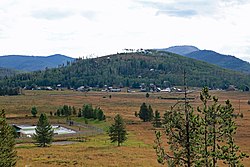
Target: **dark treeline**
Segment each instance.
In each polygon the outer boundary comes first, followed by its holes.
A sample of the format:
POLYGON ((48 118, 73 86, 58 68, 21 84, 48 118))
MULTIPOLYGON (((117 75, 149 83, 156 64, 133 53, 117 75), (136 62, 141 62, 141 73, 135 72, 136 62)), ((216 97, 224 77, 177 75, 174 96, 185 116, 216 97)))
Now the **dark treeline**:
POLYGON ((77 114, 76 109, 74 106, 63 105, 63 107, 59 107, 56 112, 55 114, 54 112, 54 115, 61 116, 67 116, 76 115, 77 114))
POLYGON ((77 112, 75 107, 74 106, 64 105, 63 106, 58 108, 54 115, 61 116, 66 116, 66 117, 70 116, 74 116, 83 117, 87 119, 94 119, 94 120, 98 119, 100 121, 105 120, 106 118, 103 111, 100 107, 98 107, 92 108, 94 107, 90 104, 84 104, 83 107, 78 109, 78 112, 77 112))
POLYGON ((19 73, 17 71, 10 69, 8 69, 0 67, 0 79, 4 79, 5 77, 5 79, 9 77, 10 76, 14 76, 12 75, 19 73))
POLYGON ((18 88, 4 87, 0 87, 0 96, 11 95, 9 96, 16 95, 20 94, 20 89, 18 88))
POLYGON ((244 89, 250 86, 250 79, 249 75, 224 69, 214 65, 170 53, 161 51, 146 51, 148 52, 136 53, 125 53, 90 59, 79 59, 64 67, 44 70, 31 73, 20 74, 10 78, 6 78, 0 81, 0 85, 6 85, 14 87, 21 86, 21 87, 34 85, 43 86, 55 86, 60 83, 63 87, 76 88, 83 85, 85 86, 98 87, 102 88, 104 85, 113 86, 123 86, 135 88, 139 88, 141 83, 148 85, 152 83, 160 87, 166 87, 182 85, 183 81, 183 72, 185 69, 189 77, 188 84, 190 86, 201 87, 206 86, 213 88, 220 88, 225 89, 230 85, 234 85, 241 89, 244 89))
POLYGON ((78 117, 83 117, 89 119, 98 119, 100 121, 107 119, 106 118, 102 109, 98 107, 94 108, 93 108, 91 104, 87 104, 83 105, 83 106, 82 110, 79 110, 78 115, 78 117))

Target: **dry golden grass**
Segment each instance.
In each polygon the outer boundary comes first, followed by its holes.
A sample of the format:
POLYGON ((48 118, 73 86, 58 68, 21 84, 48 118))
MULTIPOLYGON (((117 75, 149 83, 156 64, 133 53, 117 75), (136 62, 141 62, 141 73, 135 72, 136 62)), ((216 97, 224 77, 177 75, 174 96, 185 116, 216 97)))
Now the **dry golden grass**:
MULTIPOLYGON (((32 106, 37 106, 39 113, 44 112, 46 113, 55 112, 58 107, 65 104, 69 105, 73 105, 77 108, 81 108, 83 104, 91 103, 94 107, 99 105, 104 111, 107 116, 107 121, 111 122, 115 114, 119 113, 124 117, 127 123, 127 127, 129 134, 129 140, 121 148, 109 143, 107 135, 103 135, 92 137, 87 142, 61 146, 53 146, 46 148, 37 148, 32 145, 26 144, 17 147, 18 154, 19 158, 17 166, 47 167, 62 166, 162 166, 157 163, 155 152, 153 148, 153 143, 155 138, 154 133, 155 130, 150 123, 144 123, 134 116, 135 111, 139 111, 140 105, 144 102, 151 104, 154 110, 159 110, 161 114, 177 101, 175 100, 160 99, 157 97, 182 97, 184 94, 164 93, 150 93, 150 97, 147 99, 144 93, 123 93, 91 92, 85 93, 70 91, 24 91, 25 95, 17 96, 8 96, 0 97, 0 109, 6 109, 8 120, 11 123, 36 123, 37 118, 24 117, 27 115, 31 115, 30 111, 32 106), (129 124, 132 120, 135 124, 129 124), (108 98, 110 94, 113 98, 108 98)), ((219 97, 220 102, 230 99, 237 113, 239 111, 244 114, 243 118, 237 120, 238 128, 236 139, 237 143, 245 153, 250 154, 250 144, 248 144, 250 137, 250 107, 247 103, 250 98, 250 93, 238 92, 211 91, 210 93, 219 97)), ((199 98, 199 92, 194 92, 188 95, 196 98, 190 102, 195 108, 201 104, 199 98)), ((54 117, 50 117, 51 122, 57 122, 58 118, 54 117)), ((244 161, 245 166, 250 166, 250 161, 244 161)))
POLYGON ((53 146, 45 148, 39 148, 31 146, 27 146, 23 148, 18 148, 18 154, 20 157, 17 166, 26 166, 24 165, 33 166, 45 167, 64 166, 160 166, 156 162, 154 158, 155 155, 150 146, 142 143, 143 142, 137 142, 130 138, 128 142, 124 146, 118 147, 114 145, 109 143, 107 136, 97 136, 90 138, 90 141, 86 142, 69 145, 59 146, 53 146))

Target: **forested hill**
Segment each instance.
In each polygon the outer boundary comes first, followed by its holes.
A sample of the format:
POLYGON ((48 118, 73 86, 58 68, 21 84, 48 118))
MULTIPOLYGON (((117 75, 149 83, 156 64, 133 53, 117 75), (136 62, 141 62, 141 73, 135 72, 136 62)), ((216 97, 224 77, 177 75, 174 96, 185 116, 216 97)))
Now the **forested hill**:
POLYGON ((15 86, 25 86, 35 84, 41 86, 53 86, 60 84, 65 87, 72 87, 76 88, 83 85, 87 85, 93 87, 97 86, 101 87, 105 85, 122 86, 139 87, 140 83, 148 84, 153 83, 159 86, 165 87, 166 86, 183 85, 183 71, 186 70, 187 74, 188 86, 208 86, 214 88, 226 88, 227 86, 232 84, 242 88, 250 85, 250 78, 248 75, 237 72, 231 71, 203 62, 177 55, 172 53, 161 51, 151 51, 153 50, 140 53, 125 53, 106 56, 98 58, 78 60, 65 67, 51 69, 18 75, 13 78, 3 81, 0 83, 15 86))
POLYGON ((30 71, 43 70, 46 68, 51 68, 58 67, 58 65, 67 64, 67 62, 75 60, 73 58, 58 54, 54 55, 48 56, 47 57, 43 56, 30 56, 16 55, 0 56, 0 67, 18 70, 23 71, 30 71))
POLYGON ((9 69, 3 68, 0 67, 0 79, 2 79, 7 76, 7 77, 12 76, 15 74, 17 74, 17 71, 9 69))

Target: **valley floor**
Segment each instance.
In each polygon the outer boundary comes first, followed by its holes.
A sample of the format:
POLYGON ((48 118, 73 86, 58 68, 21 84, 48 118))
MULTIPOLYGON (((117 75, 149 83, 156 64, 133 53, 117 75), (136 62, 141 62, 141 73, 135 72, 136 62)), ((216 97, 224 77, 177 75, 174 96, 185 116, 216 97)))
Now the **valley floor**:
MULTIPOLYGON (((97 106, 102 108, 107 118, 106 122, 89 121, 89 124, 107 130, 107 127, 112 123, 114 115, 121 114, 127 124, 128 140, 120 147, 110 143, 107 133, 91 136, 86 136, 78 134, 74 136, 69 136, 57 137, 56 140, 73 140, 82 141, 71 144, 61 145, 52 145, 51 147, 43 148, 36 147, 34 144, 30 143, 30 139, 18 140, 19 144, 17 145, 18 161, 17 166, 22 167, 26 166, 33 167, 79 166, 163 166, 157 163, 157 157, 153 148, 155 136, 155 128, 149 123, 145 123, 135 117, 135 111, 139 111, 140 105, 144 102, 151 105, 154 110, 159 110, 162 116, 164 111, 168 110, 170 106, 176 103, 175 99, 169 100, 173 97, 182 97, 184 94, 172 93, 150 93, 149 99, 145 97, 145 93, 135 93, 115 92, 111 93, 103 92, 90 92, 60 91, 25 91, 24 95, 16 96, 0 96, 0 109, 5 109, 9 123, 22 124, 36 124, 38 118, 32 118, 30 111, 33 106, 37 106, 38 114, 44 112, 49 116, 49 120, 53 123, 65 123, 65 118, 54 116, 50 116, 50 112, 56 112, 57 108, 64 105, 64 104, 74 106, 77 108, 82 108, 83 104, 92 104, 94 108, 97 106)), ((250 154, 250 145, 248 142, 250 139, 250 107, 247 103, 250 98, 250 93, 242 92, 211 91, 210 93, 219 97, 220 102, 230 99, 235 109, 236 113, 240 112, 244 114, 243 118, 237 120, 238 128, 236 136, 236 141, 243 151, 250 154)), ((199 98, 199 90, 189 94, 188 96, 193 98, 190 102, 194 108, 201 104, 199 98)), ((246 166, 250 166, 250 160, 248 159, 243 162, 246 166)), ((84 121, 76 117, 75 121, 84 121)))

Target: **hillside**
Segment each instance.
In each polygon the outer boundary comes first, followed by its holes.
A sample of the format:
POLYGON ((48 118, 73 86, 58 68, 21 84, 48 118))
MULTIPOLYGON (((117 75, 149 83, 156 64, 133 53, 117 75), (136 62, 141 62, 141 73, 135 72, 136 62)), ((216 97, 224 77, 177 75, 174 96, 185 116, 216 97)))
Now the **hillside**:
POLYGON ((48 57, 38 56, 28 56, 16 55, 0 56, 0 67, 1 67, 18 70, 23 71, 32 71, 43 70, 46 68, 52 68, 57 67, 60 65, 65 64, 69 61, 73 61, 74 59, 63 55, 57 54, 56 55, 46 56, 48 57))
POLYGON ((233 84, 241 88, 245 86, 250 86, 250 79, 249 75, 224 69, 210 64, 167 52, 161 51, 148 51, 144 53, 125 53, 106 56, 98 58, 78 60, 65 67, 51 69, 18 75, 11 79, 2 81, 2 84, 12 83, 12 86, 25 86, 35 84, 42 86, 53 86, 60 84, 65 87, 72 87, 76 88, 82 85, 86 85, 94 87, 98 86, 102 87, 106 85, 138 87, 142 83, 148 84, 153 83, 159 86, 163 87, 179 85, 183 85, 183 71, 186 69, 189 86, 196 86, 200 87, 204 86, 208 86, 212 88, 225 88, 229 85, 233 84))
POLYGON ((199 49, 197 47, 188 45, 185 45, 181 46, 174 46, 167 48, 161 49, 157 49, 157 50, 170 52, 173 53, 181 55, 185 55, 188 54, 192 52, 199 51, 199 49))
POLYGON ((7 77, 12 76, 15 74, 17 74, 17 71, 11 69, 1 68, 0 66, 0 79, 2 79, 7 76, 7 77))
POLYGON ((242 72, 250 73, 250 63, 247 62, 233 56, 220 54, 216 52, 209 50, 198 50, 200 51, 196 51, 186 54, 184 54, 184 56, 198 60, 204 61, 212 64, 217 65, 221 67, 225 68, 242 72))

